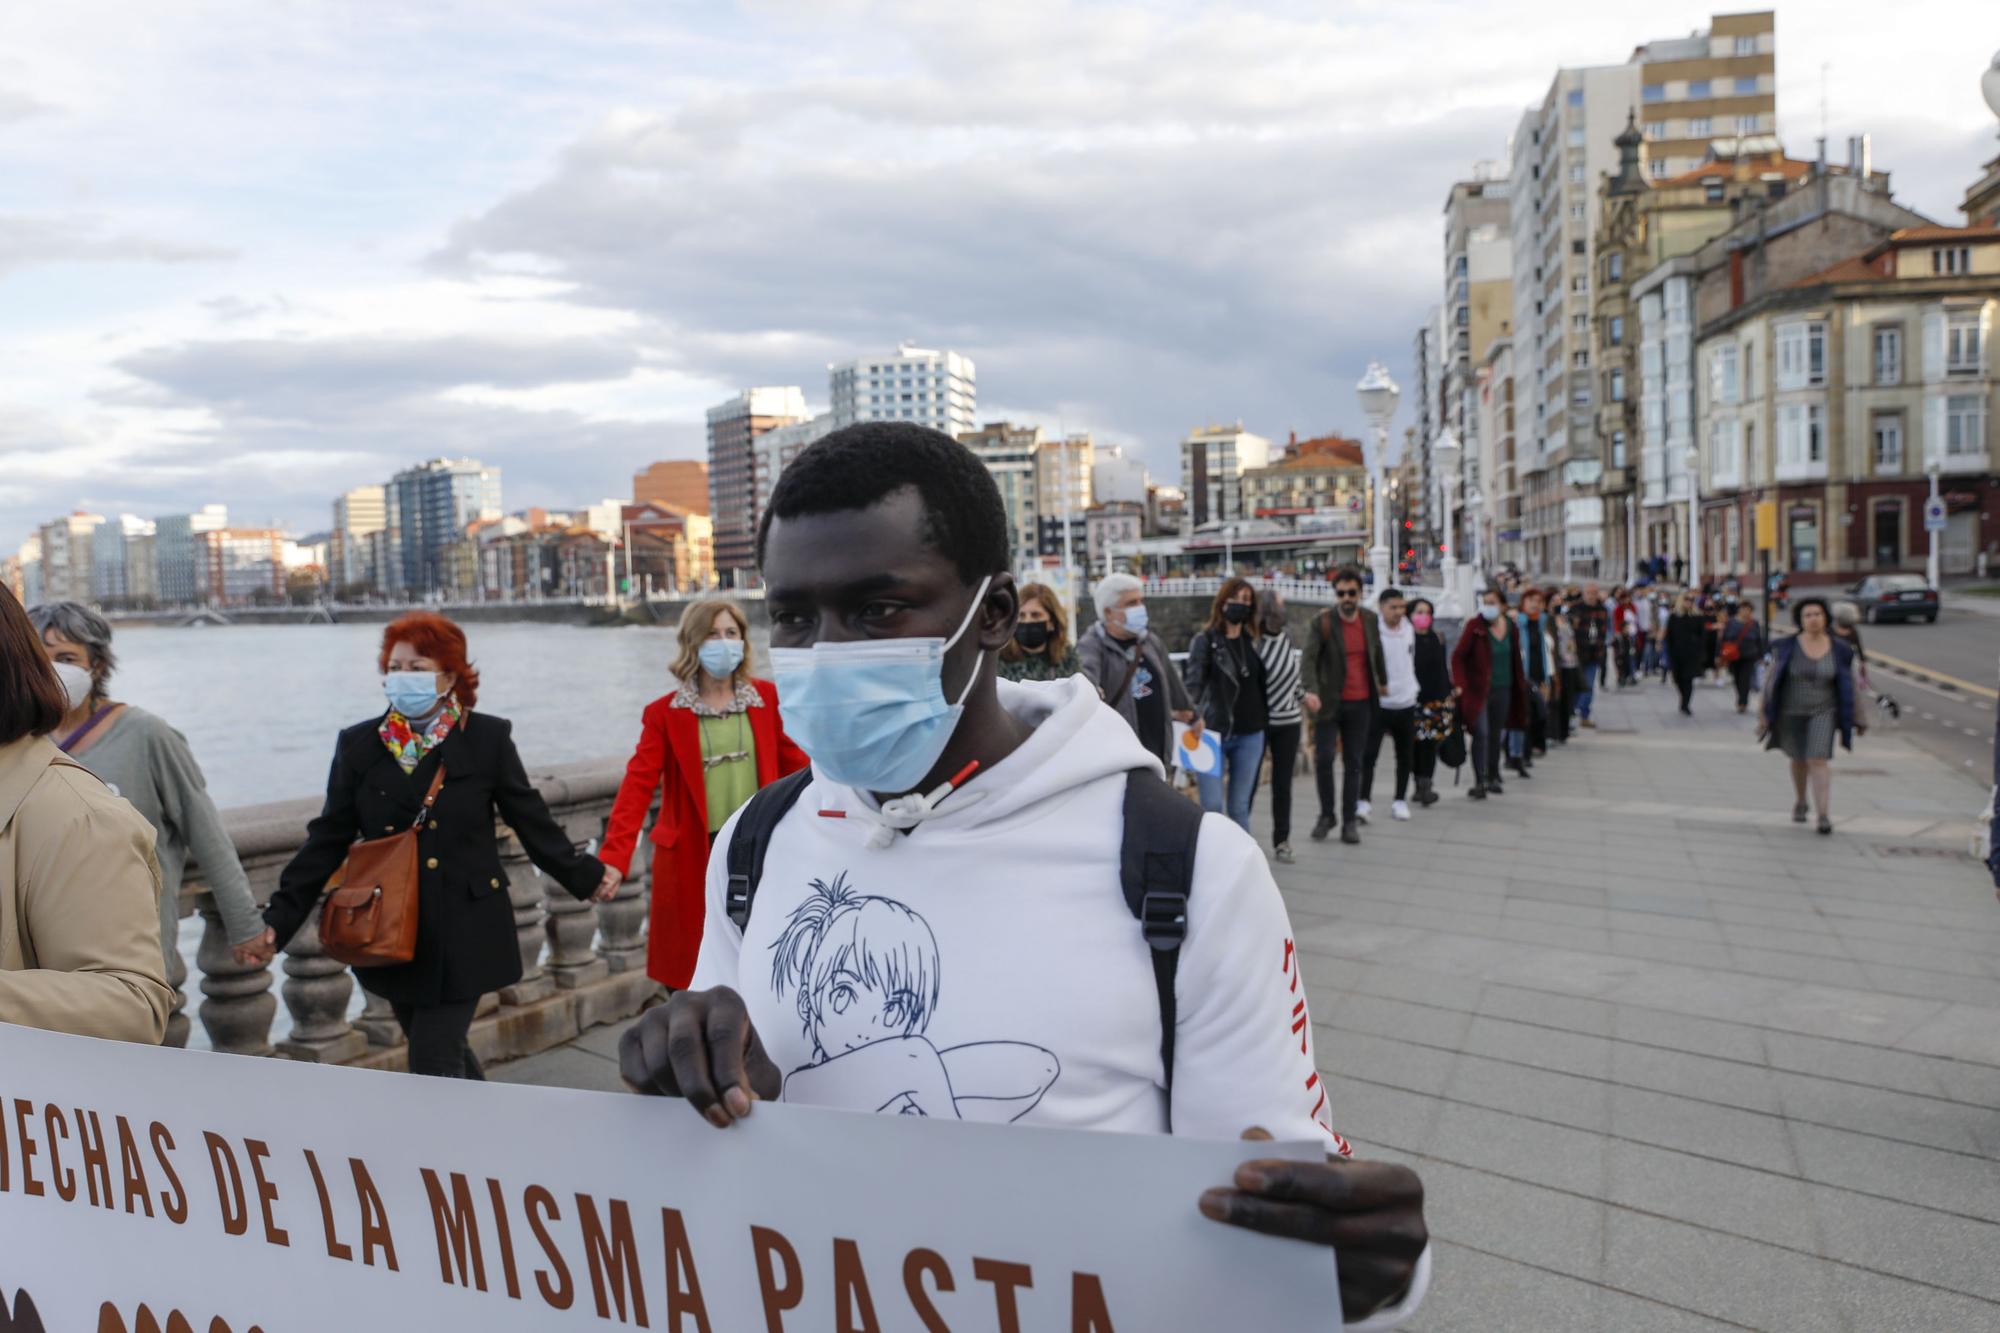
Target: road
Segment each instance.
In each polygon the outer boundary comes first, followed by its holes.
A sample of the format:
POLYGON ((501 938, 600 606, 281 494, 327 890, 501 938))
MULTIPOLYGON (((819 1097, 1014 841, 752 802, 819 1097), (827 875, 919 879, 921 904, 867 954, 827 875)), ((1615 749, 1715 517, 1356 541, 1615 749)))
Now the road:
POLYGON ((1864 644, 1874 665, 1874 684, 1878 691, 1885 690, 1903 706, 1900 731, 1924 749, 1983 782, 1991 781, 1996 701, 1996 665, 2000 665, 2000 614, 1962 609, 1949 594, 1937 624, 1916 622, 1862 626, 1864 644))

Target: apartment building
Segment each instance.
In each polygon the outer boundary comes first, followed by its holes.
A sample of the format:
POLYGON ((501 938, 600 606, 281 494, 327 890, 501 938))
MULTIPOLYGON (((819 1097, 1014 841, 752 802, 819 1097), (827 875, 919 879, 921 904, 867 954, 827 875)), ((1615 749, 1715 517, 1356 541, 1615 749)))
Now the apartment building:
POLYGON ((802 390, 796 386, 753 387, 706 411, 709 497, 708 512, 714 523, 714 556, 719 576, 727 586, 750 586, 755 580, 755 537, 761 513, 756 441, 767 432, 808 418, 802 390))
POLYGON ((165 606, 195 605, 200 593, 200 561, 197 544, 202 534, 228 527, 228 510, 223 504, 210 504, 195 512, 161 516, 155 520, 154 556, 158 599, 165 606))
POLYGON ((828 367, 834 429, 861 422, 882 420, 914 422, 955 437, 975 427, 977 406, 976 367, 971 359, 953 351, 929 349, 904 341, 893 353, 864 356, 828 367))
POLYGON ((1482 454, 1477 474, 1485 479, 1478 490, 1471 493, 1466 505, 1474 521, 1466 555, 1487 564, 1525 566, 1520 499, 1516 480, 1513 347, 1511 337, 1503 335, 1493 341, 1475 376, 1475 408, 1476 438, 1482 454))
POLYGON ((1902 229, 1821 271, 1756 293, 1735 289, 1740 301, 1701 328, 1699 338, 1703 558, 1718 572, 1750 572, 1754 505, 1759 499, 1777 502, 1779 517, 1774 565, 1801 582, 1844 582, 1872 571, 1922 569, 1930 550, 1921 510, 1934 472, 1947 510, 1947 528, 1938 537, 1944 574, 1972 573, 1981 554, 2000 556, 2000 446, 1995 446, 2000 366, 1993 339, 2000 316, 2000 228, 1924 225, 1902 229))
POLYGON ((395 474, 384 487, 385 525, 392 557, 381 578, 385 591, 418 594, 450 586, 444 552, 464 539, 468 526, 475 520, 497 518, 502 514, 502 470, 470 458, 431 459, 395 474))
MULTIPOLYGON (((1485 453, 1479 440, 1478 375, 1496 339, 1510 335, 1514 315, 1512 295, 1512 240, 1508 180, 1500 163, 1477 163, 1472 178, 1452 185, 1445 204, 1445 299, 1438 345, 1438 425, 1451 429, 1461 442, 1460 477, 1455 480, 1453 494, 1458 502, 1488 486, 1488 477, 1480 471, 1485 453)), ((1453 525, 1464 541, 1463 523, 1453 525)))
POLYGON ((1631 58, 1640 71, 1641 127, 1650 149, 1648 170, 1655 179, 1674 178, 1702 164, 1714 139, 1777 134, 1775 75, 1776 39, 1774 10, 1714 15, 1708 28, 1685 37, 1647 42, 1631 58))
POLYGON ((91 599, 101 606, 122 607, 150 603, 157 593, 153 555, 155 524, 131 514, 125 514, 96 526, 91 537, 91 599))
POLYGON ((1358 440, 1332 435, 1299 441, 1294 435, 1280 458, 1260 468, 1245 469, 1240 480, 1247 518, 1284 518, 1331 511, 1347 516, 1358 529, 1367 504, 1368 480, 1364 447, 1358 440))
POLYGON ((758 523, 767 510, 779 479, 792 462, 810 445, 830 433, 833 428, 833 415, 829 411, 771 428, 756 437, 753 447, 754 469, 754 500, 753 513, 758 523))
POLYGON ((332 508, 332 527, 329 539, 328 578, 337 597, 381 590, 383 572, 376 562, 381 543, 370 539, 387 527, 386 489, 380 485, 356 487, 335 498, 332 508))
POLYGON ((196 600, 210 606, 283 601, 285 593, 284 535, 279 529, 240 529, 227 527, 200 532, 195 539, 196 573, 196 600))
POLYGON ((1413 418, 1411 433, 1396 470, 1401 491, 1412 499, 1410 510, 1415 545, 1435 547, 1440 531, 1440 501, 1429 450, 1442 426, 1442 380, 1439 363, 1439 330, 1443 317, 1442 307, 1432 307, 1413 339, 1414 380, 1417 388, 1411 403, 1413 418))
POLYGON ((686 513, 707 516, 711 511, 708 464, 700 460, 666 460, 651 464, 633 476, 633 505, 652 503, 667 505, 686 513))
POLYGON ((1002 497, 1010 536, 1010 547, 1015 568, 1024 569, 1033 565, 1038 557, 1041 489, 1041 451, 1045 441, 1040 427, 1001 421, 959 434, 958 439, 974 452, 993 477, 1002 497))
POLYGON ((1208 425, 1191 432, 1180 444, 1182 489, 1186 496, 1188 524, 1196 530, 1211 522, 1238 522, 1250 516, 1243 502, 1241 479, 1245 471, 1266 466, 1271 461, 1271 440, 1247 431, 1240 422, 1230 425, 1208 425))

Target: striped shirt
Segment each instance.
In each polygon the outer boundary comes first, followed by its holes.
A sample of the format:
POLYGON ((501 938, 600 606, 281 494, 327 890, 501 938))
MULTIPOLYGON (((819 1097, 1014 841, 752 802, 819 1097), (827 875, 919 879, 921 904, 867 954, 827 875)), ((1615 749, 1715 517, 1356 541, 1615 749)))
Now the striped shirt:
POLYGON ((1260 636, 1256 645, 1266 667, 1270 725, 1287 725, 1300 722, 1302 717, 1301 654, 1293 645, 1287 632, 1282 631, 1277 634, 1260 636))

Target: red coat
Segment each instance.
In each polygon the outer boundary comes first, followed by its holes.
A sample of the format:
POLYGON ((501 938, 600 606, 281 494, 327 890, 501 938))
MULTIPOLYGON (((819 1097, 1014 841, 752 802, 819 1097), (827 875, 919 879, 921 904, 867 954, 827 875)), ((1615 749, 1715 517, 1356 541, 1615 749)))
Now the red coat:
MULTIPOLYGON (((1452 654, 1451 665, 1453 683, 1460 691, 1461 712, 1467 727, 1471 728, 1486 707, 1492 679, 1492 636, 1490 623, 1476 615, 1466 619, 1459 641, 1452 654)), ((1513 661, 1512 686, 1506 724, 1511 730, 1527 727, 1529 710, 1526 679, 1520 646, 1521 635, 1518 625, 1512 625, 1505 639, 1513 661)))
MULTIPOLYGON (((705 920, 705 876, 710 847, 698 717, 692 709, 673 707, 674 693, 651 702, 643 713, 642 732, 619 789, 599 856, 604 864, 628 873, 638 838, 654 797, 664 783, 659 816, 653 828, 653 882, 649 920, 647 974, 667 987, 684 990, 691 981, 705 920)), ((760 788, 810 763, 807 757, 782 730, 775 686, 761 679, 752 681, 765 706, 748 710, 760 788)))

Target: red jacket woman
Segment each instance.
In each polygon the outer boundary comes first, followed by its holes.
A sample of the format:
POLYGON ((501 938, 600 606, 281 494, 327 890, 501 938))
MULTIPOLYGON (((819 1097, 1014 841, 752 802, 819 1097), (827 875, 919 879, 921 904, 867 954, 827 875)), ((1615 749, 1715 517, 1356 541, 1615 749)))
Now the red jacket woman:
MULTIPOLYGON (((1469 730, 1486 710, 1492 680, 1494 641, 1491 623, 1478 616, 1467 617, 1451 660, 1453 684, 1460 690, 1460 708, 1469 730)), ((1512 677, 1505 726, 1517 730, 1527 727, 1528 710, 1527 687, 1520 649, 1518 629, 1510 628, 1503 641, 1512 657, 1512 677)))
POLYGON ((685 989, 691 978, 704 928, 706 866, 713 837, 730 815, 758 789, 810 762, 782 730, 774 685, 749 676, 747 619, 739 606, 725 599, 709 599, 691 605, 680 620, 675 690, 645 708, 640 737, 617 796, 599 857, 622 875, 629 873, 638 837, 657 791, 661 810, 652 834, 654 845, 647 974, 671 989, 685 989))

